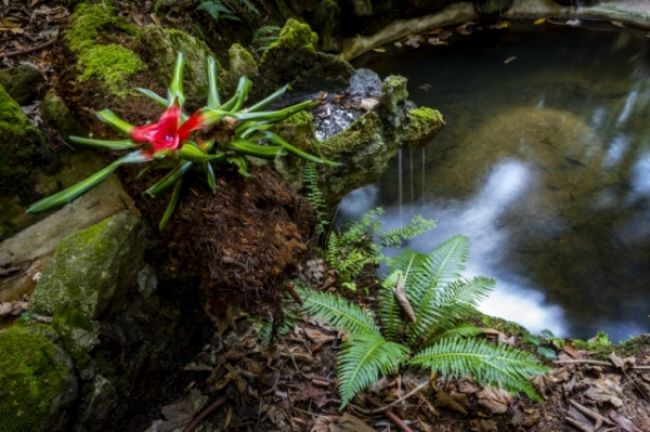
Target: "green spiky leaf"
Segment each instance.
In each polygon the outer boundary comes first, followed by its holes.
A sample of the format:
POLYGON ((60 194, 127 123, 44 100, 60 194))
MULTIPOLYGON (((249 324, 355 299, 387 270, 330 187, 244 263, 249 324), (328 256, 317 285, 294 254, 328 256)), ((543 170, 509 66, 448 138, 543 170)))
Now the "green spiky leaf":
POLYGON ((357 334, 352 335, 342 344, 337 363, 337 370, 338 384, 341 400, 341 408, 342 410, 355 395, 376 382, 380 375, 385 376, 395 373, 408 354, 409 348, 400 344, 387 341, 379 334, 357 334))

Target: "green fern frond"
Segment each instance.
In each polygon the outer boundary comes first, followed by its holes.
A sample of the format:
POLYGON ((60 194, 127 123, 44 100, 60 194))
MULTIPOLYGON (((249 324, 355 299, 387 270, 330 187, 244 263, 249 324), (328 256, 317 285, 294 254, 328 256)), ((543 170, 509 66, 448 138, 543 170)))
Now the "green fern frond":
POLYGON ((482 277, 477 277, 470 280, 459 279, 450 283, 431 290, 432 295, 426 295, 417 311, 417 321, 409 331, 408 337, 409 343, 414 344, 419 340, 426 341, 436 335, 453 328, 459 322, 475 314, 478 303, 485 298, 494 287, 495 283, 493 279, 482 277))
POLYGON ((380 242, 383 247, 396 247, 401 245, 406 241, 414 238, 436 227, 436 222, 433 220, 425 218, 419 215, 415 215, 408 224, 402 227, 399 227, 381 234, 380 237, 380 242))
POLYGON ((205 0, 200 2, 196 9, 198 11, 204 12, 212 18, 216 23, 219 19, 240 20, 233 13, 233 11, 229 8, 220 0, 205 0))
POLYGON ((445 331, 438 336, 440 339, 453 338, 468 338, 478 336, 483 332, 480 328, 470 324, 462 324, 454 327, 450 329, 445 331))
POLYGON ((325 202, 325 199, 319 184, 319 176, 315 162, 307 162, 305 165, 303 179, 305 185, 307 189, 307 200, 315 211, 317 219, 316 233, 319 235, 323 233, 326 225, 328 224, 327 217, 327 206, 325 202))
POLYGON ((398 336, 403 323, 400 314, 400 307, 394 295, 394 290, 400 277, 403 281, 403 272, 397 269, 382 282, 379 294, 379 313, 380 319, 384 333, 388 339, 395 340, 398 336))
POLYGON ((341 399, 341 410, 359 392, 365 389, 377 381, 380 375, 385 376, 396 372, 409 352, 408 347, 397 343, 387 341, 379 334, 354 334, 343 343, 338 357, 337 374, 341 399))
POLYGON ((281 27, 272 25, 266 25, 259 28, 255 31, 253 35, 252 44, 258 52, 262 52, 267 50, 278 38, 281 31, 281 27))
POLYGON ((311 289, 297 288, 296 290, 303 301, 303 307, 308 314, 325 320, 334 327, 350 333, 363 333, 380 335, 380 331, 373 318, 367 311, 349 302, 344 298, 329 293, 319 292, 311 289))
POLYGON ((532 399, 540 401, 541 398, 527 379, 531 376, 546 373, 548 369, 538 363, 531 354, 512 349, 504 345, 495 345, 483 340, 472 338, 468 339, 448 338, 442 339, 415 355, 408 363, 414 365, 430 369, 439 373, 446 378, 470 375, 481 383, 498 386, 513 392, 523 392, 532 399))
POLYGON ((347 227, 341 236, 342 242, 346 244, 354 244, 365 241, 368 235, 373 233, 379 230, 380 226, 379 218, 385 211, 379 207, 369 211, 360 219, 347 227))
POLYGON ((256 6, 254 1, 250 0, 239 0, 239 3, 246 9, 254 14, 258 16, 261 14, 257 6, 256 6))
POLYGON ((465 236, 455 236, 439 245, 430 253, 422 257, 416 255, 416 264, 405 281, 407 295, 415 310, 416 315, 419 321, 424 312, 429 313, 438 288, 455 280, 464 269, 468 251, 468 242, 465 236))
POLYGON ((276 325, 275 319, 272 319, 263 323, 260 329, 260 337, 265 345, 270 345, 275 337, 279 336, 280 337, 284 336, 291 332, 294 328, 295 324, 302 319, 292 305, 285 305, 282 310, 284 315, 282 321, 275 330, 275 336, 273 333, 275 323, 276 325))

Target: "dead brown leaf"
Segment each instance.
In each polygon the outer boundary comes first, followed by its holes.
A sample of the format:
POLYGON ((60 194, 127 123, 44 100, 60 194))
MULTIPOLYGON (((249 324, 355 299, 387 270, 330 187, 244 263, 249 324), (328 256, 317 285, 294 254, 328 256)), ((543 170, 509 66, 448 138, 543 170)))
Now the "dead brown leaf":
POLYGON ((512 396, 504 390, 491 387, 487 387, 477 393, 478 400, 478 404, 488 409, 492 414, 503 414, 508 411, 508 407, 512 400, 512 396))

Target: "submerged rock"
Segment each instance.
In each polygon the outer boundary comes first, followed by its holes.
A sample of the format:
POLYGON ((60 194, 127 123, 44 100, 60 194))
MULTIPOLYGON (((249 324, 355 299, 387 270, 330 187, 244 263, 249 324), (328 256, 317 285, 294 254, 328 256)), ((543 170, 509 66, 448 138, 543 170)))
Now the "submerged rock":
POLYGON ((70 409, 77 396, 78 386, 72 362, 69 357, 52 339, 56 338, 55 333, 46 325, 26 326, 16 325, 0 332, 0 416, 3 432, 24 432, 28 431, 41 432, 57 432, 69 430, 70 409))

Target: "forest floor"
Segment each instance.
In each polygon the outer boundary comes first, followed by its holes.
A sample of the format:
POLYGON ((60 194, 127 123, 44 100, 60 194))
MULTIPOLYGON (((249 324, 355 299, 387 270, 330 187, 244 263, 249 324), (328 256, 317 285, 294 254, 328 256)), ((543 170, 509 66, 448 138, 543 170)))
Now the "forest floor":
MULTIPOLYGON (((288 334, 278 337, 270 346, 263 343, 259 329, 246 315, 232 312, 218 322, 211 342, 197 349, 192 361, 179 373, 185 386, 179 393, 162 395, 166 402, 160 409, 130 419, 127 431, 223 431, 227 430, 341 432, 392 431, 473 431, 482 432, 512 430, 549 431, 607 431, 650 432, 650 334, 640 337, 634 342, 596 353, 580 350, 568 343, 558 350, 552 371, 533 382, 546 400, 541 404, 494 389, 481 387, 466 379, 443 381, 422 372, 409 371, 378 382, 369 390, 358 395, 344 411, 339 410, 340 403, 336 387, 336 355, 342 336, 326 325, 303 317, 288 334)), ((7 68, 26 62, 38 68, 48 80, 53 79, 52 55, 70 13, 63 1, 5 1, 0 2, 0 59, 7 68)), ((116 1, 128 17, 137 24, 161 21, 137 2, 116 1)), ((520 337, 485 327, 483 335, 523 348, 532 349, 520 337)), ((38 98, 22 108, 39 124, 38 98)))

